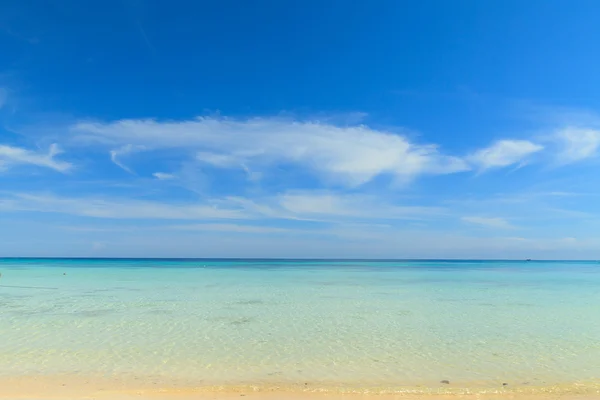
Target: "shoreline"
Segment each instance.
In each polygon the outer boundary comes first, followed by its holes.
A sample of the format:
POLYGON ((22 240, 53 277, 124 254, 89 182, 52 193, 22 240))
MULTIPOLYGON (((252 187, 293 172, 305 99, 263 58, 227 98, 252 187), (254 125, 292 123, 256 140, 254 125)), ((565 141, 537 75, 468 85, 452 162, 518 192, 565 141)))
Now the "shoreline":
POLYGON ((181 400, 204 399, 227 400, 243 398, 247 400, 269 400, 282 399, 305 400, 338 400, 347 399, 376 400, 410 400, 429 399, 434 400, 467 399, 495 400, 506 399, 523 400, 550 399, 583 400, 600 399, 600 382, 588 383, 575 383, 566 385, 487 388, 480 387, 470 388, 447 385, 440 387, 354 388, 328 387, 312 387, 301 384, 281 386, 235 385, 212 386, 206 385, 195 386, 159 383, 150 379, 127 380, 120 378, 90 377, 63 375, 53 376, 24 376, 0 377, 0 400, 121 400, 181 400))
POLYGON ((416 267, 400 264, 385 269, 375 263, 275 263, 223 262, 213 268, 188 268, 184 262, 112 262, 39 262, 5 263, 3 302, 0 383, 0 399, 83 399, 120 397, 149 398, 265 397, 386 398, 534 398, 591 396, 600 400, 600 348, 596 345, 600 324, 595 305, 600 303, 600 277, 595 266, 561 263, 540 265, 538 270, 526 264, 458 263, 450 267, 433 263, 416 267))

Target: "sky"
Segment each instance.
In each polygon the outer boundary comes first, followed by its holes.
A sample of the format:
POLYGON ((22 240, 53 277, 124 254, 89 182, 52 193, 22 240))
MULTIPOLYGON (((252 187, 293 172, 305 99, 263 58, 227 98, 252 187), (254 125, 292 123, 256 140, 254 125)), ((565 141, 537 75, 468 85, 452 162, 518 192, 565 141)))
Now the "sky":
POLYGON ((146 0, 5 0, 0 3, 0 256, 155 257, 600 259, 600 24, 596 23, 600 5, 594 0, 487 0, 374 0, 254 0, 172 1, 146 0))

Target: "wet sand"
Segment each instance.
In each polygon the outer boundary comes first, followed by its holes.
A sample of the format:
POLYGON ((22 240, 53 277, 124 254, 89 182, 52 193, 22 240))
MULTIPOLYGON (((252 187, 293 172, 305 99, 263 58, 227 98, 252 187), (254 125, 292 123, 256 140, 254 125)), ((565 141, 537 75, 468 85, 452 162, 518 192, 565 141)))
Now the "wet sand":
POLYGON ((504 388, 473 392, 459 387, 431 388, 428 392, 415 393, 408 390, 404 393, 389 394, 317 392, 310 389, 292 388, 272 388, 267 390, 252 386, 240 387, 162 387, 150 381, 142 383, 122 380, 117 378, 89 378, 56 375, 52 376, 8 377, 0 378, 0 399, 5 400, 157 400, 190 400, 197 399, 230 400, 236 399, 253 400, 276 400, 280 399, 303 400, 453 400, 590 400, 600 399, 600 387, 587 386, 551 387, 528 388, 528 390, 504 388))

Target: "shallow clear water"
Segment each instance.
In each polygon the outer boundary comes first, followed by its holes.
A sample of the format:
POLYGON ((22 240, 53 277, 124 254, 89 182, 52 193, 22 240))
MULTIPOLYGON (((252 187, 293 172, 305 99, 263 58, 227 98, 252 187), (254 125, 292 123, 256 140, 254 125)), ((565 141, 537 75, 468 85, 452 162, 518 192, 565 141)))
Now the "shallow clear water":
POLYGON ((502 384, 544 386, 596 380, 600 375, 600 264, 592 262, 405 261, 145 260, 88 260, 0 259, 0 375, 68 374, 122 376, 192 385, 302 385, 349 388, 439 386, 442 379, 463 387, 496 387, 502 384))

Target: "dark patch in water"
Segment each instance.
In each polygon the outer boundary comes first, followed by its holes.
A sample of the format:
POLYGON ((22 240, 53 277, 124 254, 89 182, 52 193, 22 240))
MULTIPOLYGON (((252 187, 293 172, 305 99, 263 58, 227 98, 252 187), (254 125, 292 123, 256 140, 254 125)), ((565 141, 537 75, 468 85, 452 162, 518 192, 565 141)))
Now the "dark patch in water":
POLYGON ((77 311, 69 313, 67 314, 81 317, 99 317, 115 313, 118 310, 114 309, 101 309, 97 310, 87 310, 77 311))
POLYGON ((115 287, 112 289, 117 290, 128 291, 135 292, 139 292, 143 290, 138 288, 124 287, 115 287))
POLYGON ((92 289, 94 290, 91 290, 87 293, 93 294, 91 293, 95 293, 110 292, 114 290, 112 289, 92 289))
POLYGON ((338 282, 332 281, 325 281, 321 282, 314 282, 318 285, 325 286, 334 286, 338 284, 338 282))
POLYGON ((265 302, 263 300, 259 299, 252 299, 248 300, 244 300, 236 302, 233 304, 242 305, 258 305, 265 304, 265 302))
POLYGON ((321 295, 320 298, 338 299, 353 299, 352 297, 348 296, 344 296, 326 295, 321 295))
POLYGON ((530 303, 512 303, 508 305, 510 306, 525 307, 535 307, 535 305, 530 303))
POLYGON ((254 321, 255 319, 253 318, 246 317, 242 318, 239 318, 232 321, 231 322, 232 325, 242 325, 250 323, 254 321))
POLYGON ((7 288, 27 289, 44 290, 57 290, 60 288, 54 287, 32 286, 24 286, 6 285, 0 285, 0 287, 7 288))

